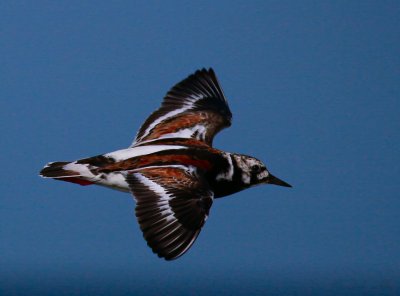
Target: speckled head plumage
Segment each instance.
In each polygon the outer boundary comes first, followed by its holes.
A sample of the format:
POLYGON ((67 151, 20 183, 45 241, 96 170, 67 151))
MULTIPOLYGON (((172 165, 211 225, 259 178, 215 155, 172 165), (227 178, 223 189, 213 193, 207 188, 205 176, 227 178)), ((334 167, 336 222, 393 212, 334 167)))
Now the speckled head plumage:
POLYGON ((233 158, 235 159, 236 167, 237 170, 240 171, 242 181, 245 187, 250 187, 261 184, 272 184, 287 187, 292 187, 289 184, 277 178, 270 173, 264 163, 256 158, 251 156, 240 154, 233 154, 233 158))

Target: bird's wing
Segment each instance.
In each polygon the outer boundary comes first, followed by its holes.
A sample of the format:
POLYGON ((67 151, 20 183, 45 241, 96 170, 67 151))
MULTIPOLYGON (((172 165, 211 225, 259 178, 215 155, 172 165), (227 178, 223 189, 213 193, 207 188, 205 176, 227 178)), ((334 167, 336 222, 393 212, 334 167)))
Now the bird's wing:
POLYGON ((225 97, 214 72, 211 68, 209 70, 203 69, 196 72, 174 86, 166 95, 160 108, 150 115, 139 130, 131 147, 139 145, 143 142, 151 140, 166 138, 191 138, 203 141, 211 146, 214 137, 221 129, 231 126, 232 115, 225 97))
POLYGON ((168 260, 173 260, 184 254, 191 246, 199 235, 200 231, 208 216, 209 210, 213 201, 213 193, 206 182, 195 173, 195 169, 182 166, 170 166, 168 167, 155 167, 142 169, 138 171, 129 173, 127 177, 127 181, 136 200, 136 215, 145 239, 153 252, 168 260))

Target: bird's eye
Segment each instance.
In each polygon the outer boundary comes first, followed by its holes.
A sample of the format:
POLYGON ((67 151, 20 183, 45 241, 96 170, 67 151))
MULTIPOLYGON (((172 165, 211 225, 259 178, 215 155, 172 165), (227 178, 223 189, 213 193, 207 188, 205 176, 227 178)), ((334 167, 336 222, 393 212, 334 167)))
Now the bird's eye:
POLYGON ((254 165, 252 168, 253 171, 256 172, 260 172, 261 168, 259 165, 254 165))

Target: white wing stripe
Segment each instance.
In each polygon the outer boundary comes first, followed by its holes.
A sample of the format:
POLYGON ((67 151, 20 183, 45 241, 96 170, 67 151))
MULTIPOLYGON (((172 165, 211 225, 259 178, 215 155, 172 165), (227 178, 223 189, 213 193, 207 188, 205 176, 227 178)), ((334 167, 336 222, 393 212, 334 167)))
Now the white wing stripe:
POLYGON ((184 149, 188 148, 184 146, 168 145, 149 145, 147 146, 142 146, 129 148, 116 151, 110 153, 104 154, 105 157, 109 157, 115 160, 116 161, 121 161, 134 157, 151 154, 157 152, 168 150, 184 149))
MULTIPOLYGON (((171 209, 169 205, 165 208, 167 202, 171 199, 171 195, 167 193, 165 189, 163 187, 156 183, 139 173, 135 173, 134 175, 140 182, 146 186, 160 197, 160 201, 157 201, 157 206, 163 209, 161 213, 167 215, 172 215, 174 214, 171 209)), ((169 217, 165 217, 168 219, 169 221, 169 217)))
POLYGON ((167 118, 174 116, 187 110, 192 106, 186 106, 180 109, 174 110, 158 118, 153 122, 149 125, 143 134, 141 138, 142 138, 146 137, 153 128, 158 124, 167 118))
POLYGON ((140 138, 134 140, 134 141, 131 146, 133 146, 138 142, 140 142, 140 139, 144 138, 150 133, 153 128, 166 119, 174 116, 184 112, 192 108, 194 103, 204 97, 203 95, 189 95, 191 96, 186 98, 187 102, 185 102, 182 108, 171 111, 164 115, 159 117, 150 124, 146 129, 140 138))
POLYGON ((179 130, 178 132, 166 134, 163 135, 158 138, 157 139, 157 140, 161 139, 170 138, 188 138, 192 137, 197 131, 198 136, 200 139, 204 139, 205 137, 206 131, 207 131, 204 125, 198 124, 197 125, 183 129, 179 130))

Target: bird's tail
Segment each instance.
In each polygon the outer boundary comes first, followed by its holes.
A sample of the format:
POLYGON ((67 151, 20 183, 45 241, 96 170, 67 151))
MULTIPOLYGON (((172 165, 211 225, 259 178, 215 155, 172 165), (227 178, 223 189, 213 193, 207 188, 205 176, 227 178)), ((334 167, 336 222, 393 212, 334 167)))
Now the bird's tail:
POLYGON ((88 165, 84 164, 79 164, 76 162, 49 162, 40 172, 40 176, 47 178, 54 178, 52 179, 75 183, 84 186, 94 184, 94 183, 88 180, 93 176, 89 169, 88 170, 88 165))

